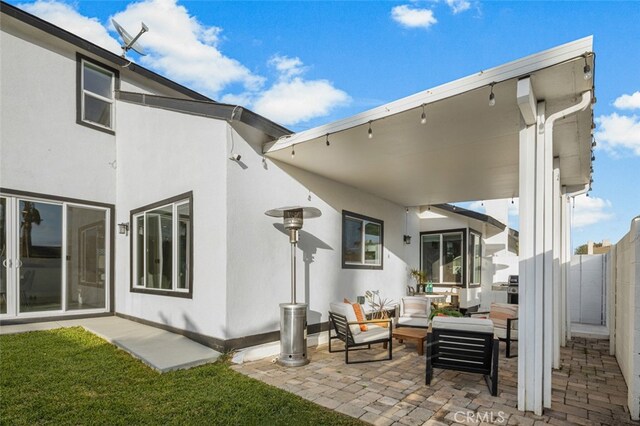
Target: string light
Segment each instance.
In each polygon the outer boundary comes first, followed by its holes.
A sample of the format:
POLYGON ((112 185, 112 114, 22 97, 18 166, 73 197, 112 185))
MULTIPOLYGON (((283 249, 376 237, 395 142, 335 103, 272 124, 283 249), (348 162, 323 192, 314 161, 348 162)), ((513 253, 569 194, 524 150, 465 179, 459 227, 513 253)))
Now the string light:
POLYGON ((426 124, 427 121, 426 116, 425 109, 425 105, 423 102, 422 106, 421 123, 422 124, 426 124))
POLYGON ((593 75, 592 70, 588 63, 587 62, 587 57, 585 54, 584 57, 585 64, 583 68, 584 75, 584 79, 587 80, 591 79, 593 75))
POLYGON ((368 136, 369 139, 372 139, 373 137, 373 133, 371 125, 372 121, 369 121, 368 136))
POLYGON ((491 86, 491 89, 489 97, 489 106, 493 107, 496 103, 496 100, 494 92, 493 93, 493 88, 495 84, 495 82, 492 82, 490 86, 491 86))
POLYGON ((291 157, 294 158, 295 156, 295 145, 292 145, 291 157))
POLYGON ((326 146, 330 146, 329 135, 327 132, 326 137, 326 146))

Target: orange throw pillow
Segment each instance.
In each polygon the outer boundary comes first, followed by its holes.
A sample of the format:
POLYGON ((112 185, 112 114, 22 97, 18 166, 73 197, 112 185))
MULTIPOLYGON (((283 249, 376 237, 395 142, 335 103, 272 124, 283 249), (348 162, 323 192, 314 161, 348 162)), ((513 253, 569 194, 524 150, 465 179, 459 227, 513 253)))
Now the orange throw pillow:
MULTIPOLYGON (((365 321, 365 317, 360 304, 356 303, 355 303, 353 304, 352 305, 357 321, 365 321)), ((361 331, 364 332, 368 331, 368 328, 366 324, 359 324, 360 328, 361 331)))
POLYGON ((343 299, 343 303, 351 304, 352 303, 348 300, 350 299, 345 298, 343 299))

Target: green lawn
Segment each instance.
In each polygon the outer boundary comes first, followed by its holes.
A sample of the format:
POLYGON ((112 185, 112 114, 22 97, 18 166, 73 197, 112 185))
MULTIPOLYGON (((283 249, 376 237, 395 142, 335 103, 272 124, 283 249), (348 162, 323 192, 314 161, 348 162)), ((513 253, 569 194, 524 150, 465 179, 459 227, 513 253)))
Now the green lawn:
POLYGON ((67 328, 55 330, 0 336, 0 423, 10 425, 31 424, 120 424, 127 425, 150 424, 243 425, 248 424, 311 425, 324 424, 337 425, 362 424, 356 420, 331 411, 291 394, 244 376, 230 369, 227 363, 220 362, 187 370, 160 374, 103 340, 80 328, 67 328))

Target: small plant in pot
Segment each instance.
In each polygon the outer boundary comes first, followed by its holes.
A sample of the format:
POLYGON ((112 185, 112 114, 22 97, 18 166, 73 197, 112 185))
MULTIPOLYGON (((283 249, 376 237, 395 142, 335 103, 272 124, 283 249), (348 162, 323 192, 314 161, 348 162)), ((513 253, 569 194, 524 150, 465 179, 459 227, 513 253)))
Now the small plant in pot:
POLYGON ((432 309, 430 315, 429 319, 431 320, 432 319, 436 316, 460 317, 464 317, 462 313, 454 309, 448 308, 435 308, 437 309, 432 309))

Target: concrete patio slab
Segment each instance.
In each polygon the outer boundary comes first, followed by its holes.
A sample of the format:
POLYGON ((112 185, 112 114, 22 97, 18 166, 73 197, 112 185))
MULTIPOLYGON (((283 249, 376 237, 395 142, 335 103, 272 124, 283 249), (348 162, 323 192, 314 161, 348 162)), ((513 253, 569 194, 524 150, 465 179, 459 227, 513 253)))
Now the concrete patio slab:
POLYGON ((24 324, 5 326, 0 327, 0 334, 6 334, 55 329, 56 328, 80 326, 129 353, 151 367, 161 372, 184 369, 212 362, 218 359, 221 353, 191 340, 181 335, 114 316, 106 317, 24 324))

